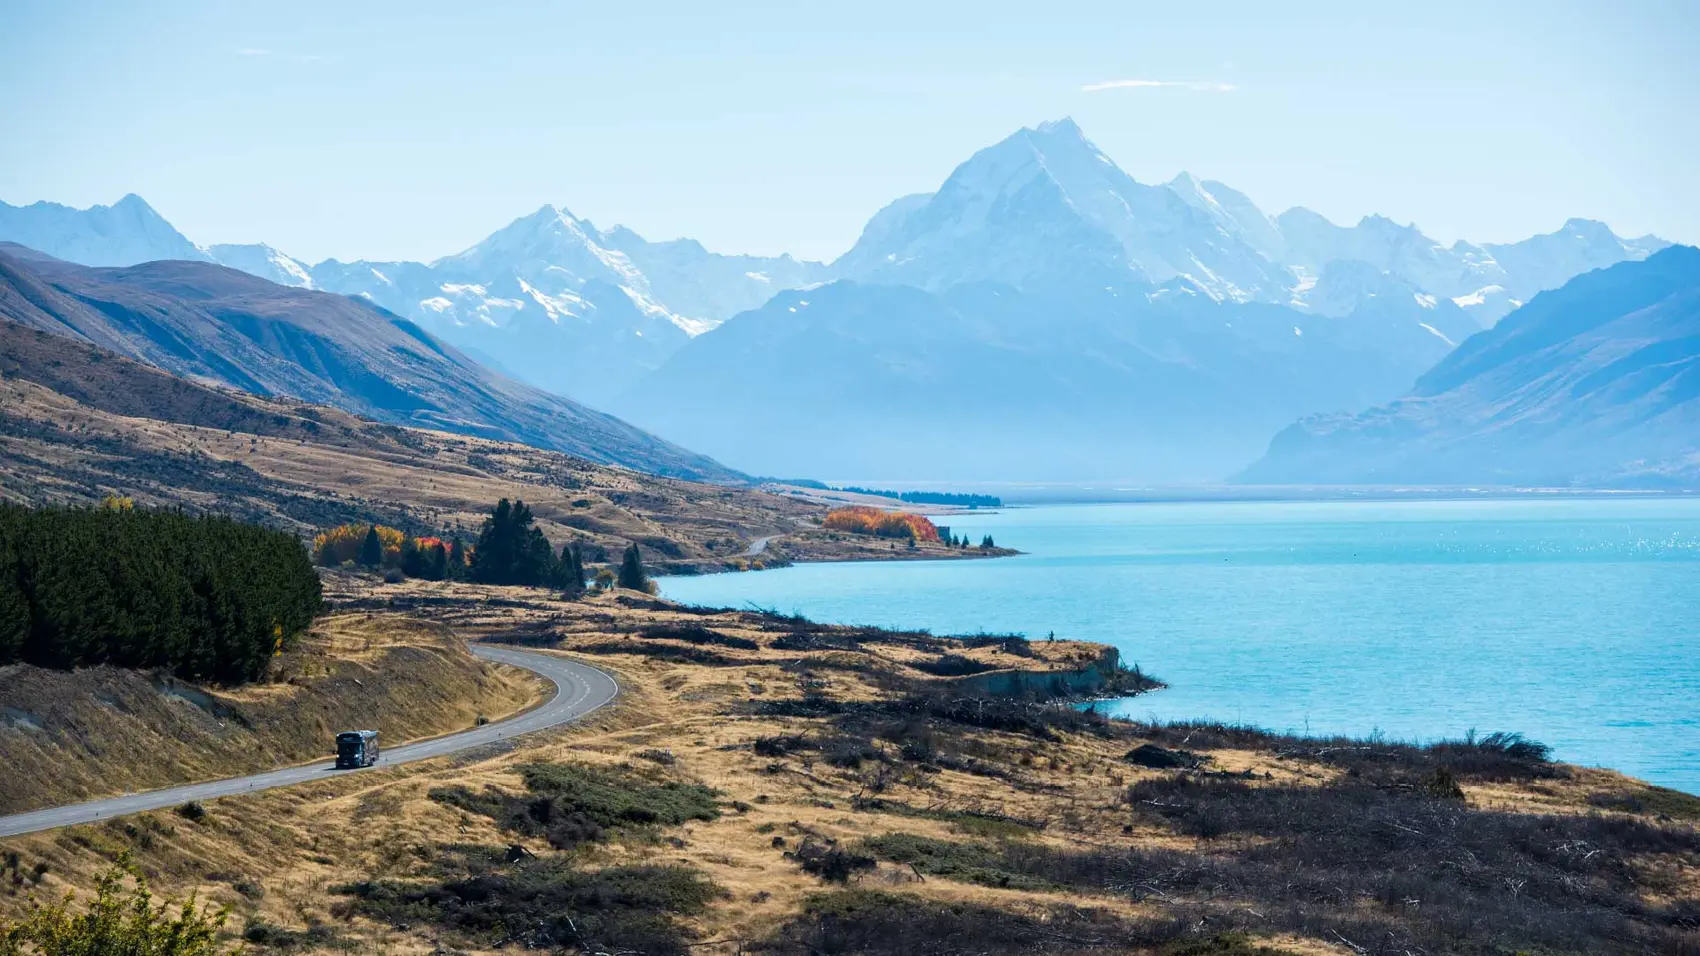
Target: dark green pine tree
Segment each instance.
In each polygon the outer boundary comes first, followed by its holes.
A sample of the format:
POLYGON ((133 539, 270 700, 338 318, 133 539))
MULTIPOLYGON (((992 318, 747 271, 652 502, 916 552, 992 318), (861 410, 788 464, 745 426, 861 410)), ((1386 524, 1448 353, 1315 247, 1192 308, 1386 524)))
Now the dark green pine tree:
POLYGON ((15 551, 9 544, 0 543, 0 663, 14 661, 20 658, 30 627, 29 603, 21 585, 22 566, 15 551))
POLYGON ((382 546, 375 525, 369 527, 368 533, 363 542, 357 563, 366 567, 375 568, 382 563, 382 546))
POLYGON ((102 664, 137 668, 170 667, 181 677, 239 682, 260 677, 273 655, 308 627, 320 608, 319 579, 296 537, 223 518, 193 518, 180 513, 99 509, 30 509, 0 504, 0 665, 20 661, 46 667, 66 668, 102 664))
POLYGON ((617 587, 647 592, 651 586, 643 565, 640 551, 636 543, 632 543, 625 551, 616 578, 617 587))
POLYGON ((516 526, 513 503, 503 497, 483 524, 472 555, 469 577, 475 582, 493 584, 508 584, 517 553, 516 526))
POLYGON ((429 580, 441 581, 448 577, 449 556, 447 551, 441 543, 434 543, 427 551, 424 562, 425 570, 425 577, 429 580))
POLYGON ((502 499, 484 524, 472 557, 471 578, 480 583, 510 585, 541 586, 555 582, 558 578, 557 563, 554 553, 542 531, 535 527, 532 513, 523 501, 502 499))
POLYGON ((984 536, 980 544, 981 549, 989 550, 994 548, 995 546, 992 536, 988 534, 989 535, 984 536))
POLYGON ((443 578, 451 580, 458 580, 465 577, 467 569, 467 561, 464 544, 457 535, 452 541, 447 558, 447 567, 443 578))
POLYGON ((416 539, 407 536, 403 541, 400 552, 399 568, 404 575, 411 578, 427 578, 424 554, 419 548, 416 539))
POLYGON ((563 546, 559 561, 561 584, 564 595, 570 599, 575 599, 584 593, 587 584, 583 565, 581 547, 574 541, 563 546))

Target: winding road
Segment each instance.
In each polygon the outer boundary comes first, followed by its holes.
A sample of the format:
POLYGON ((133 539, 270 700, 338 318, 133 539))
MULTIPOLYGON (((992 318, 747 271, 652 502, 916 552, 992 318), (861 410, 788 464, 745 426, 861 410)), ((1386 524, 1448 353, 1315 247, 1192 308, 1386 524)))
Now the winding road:
MULTIPOLYGON (((442 756, 580 719, 614 700, 620 690, 614 678, 599 669, 567 659, 503 647, 474 644, 469 649, 477 658, 530 670, 555 684, 556 692, 548 702, 520 715, 459 733, 384 749, 373 770, 442 756)), ((88 823, 128 814, 180 805, 187 802, 255 792, 359 772, 355 770, 336 770, 330 761, 287 768, 247 776, 206 782, 0 817, 0 837, 19 835, 74 824, 88 823)))

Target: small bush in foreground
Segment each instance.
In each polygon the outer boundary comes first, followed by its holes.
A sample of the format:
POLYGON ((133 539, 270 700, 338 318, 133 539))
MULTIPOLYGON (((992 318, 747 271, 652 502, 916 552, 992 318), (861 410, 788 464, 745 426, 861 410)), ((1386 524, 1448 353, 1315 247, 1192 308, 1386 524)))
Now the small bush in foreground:
POLYGON ((124 889, 125 877, 133 874, 123 859, 100 878, 96 888, 96 896, 86 912, 79 915, 72 913, 73 897, 68 895, 57 903, 34 903, 22 919, 14 924, 0 923, 0 956, 107 956, 216 956, 229 952, 216 942, 227 915, 225 911, 204 912, 192 896, 179 907, 171 901, 155 904, 144 880, 137 876, 129 891, 124 889))

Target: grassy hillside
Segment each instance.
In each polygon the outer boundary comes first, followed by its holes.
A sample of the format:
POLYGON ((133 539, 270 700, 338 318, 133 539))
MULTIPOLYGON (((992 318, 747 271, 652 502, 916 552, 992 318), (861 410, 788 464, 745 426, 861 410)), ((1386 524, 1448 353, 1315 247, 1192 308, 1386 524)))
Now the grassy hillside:
POLYGON ((663 441, 614 417, 491 371, 411 323, 360 298, 286 287, 207 262, 159 261, 123 268, 90 268, 33 255, 10 243, 0 247, 0 316, 56 335, 91 343, 190 379, 217 383, 255 394, 285 396, 331 405, 371 419, 531 444, 652 473, 724 482, 739 482, 744 476, 710 459, 663 441))
POLYGON ((0 667, 0 699, 6 702, 0 725, 0 748, 10 768, 0 779, 0 815, 110 795, 270 769, 329 755, 335 732, 353 727, 380 729, 386 744, 471 728, 479 716, 494 719, 529 705, 542 691, 529 674, 478 662, 447 629, 418 621, 353 615, 324 620, 292 650, 274 660, 262 681, 235 689, 184 682, 157 673, 103 666, 67 672, 20 665, 0 667))
POLYGON ((414 533, 456 532, 471 536, 498 498, 525 499, 556 548, 574 538, 615 558, 630 542, 637 542, 657 569, 708 570, 800 560, 979 556, 931 544, 908 550, 890 542, 829 533, 817 525, 830 503, 752 489, 659 478, 521 444, 370 422, 337 409, 199 385, 93 346, 0 320, 0 499, 24 503, 96 503, 107 495, 132 496, 138 504, 223 512, 310 536, 313 531, 346 522, 380 522, 414 533), (757 555, 747 552, 761 538, 773 539, 757 555))
POLYGON ((115 852, 129 851, 160 888, 232 905, 232 928, 264 952, 492 953, 520 945, 578 952, 844 954, 1160 954, 1164 956, 1401 953, 1688 953, 1700 942, 1700 801, 1602 771, 1559 765, 1514 736, 1417 747, 1379 740, 1307 740, 1223 726, 1116 723, 1066 706, 987 696, 990 678, 1036 691, 1112 672, 1100 646, 831 627, 750 612, 684 610, 629 591, 563 604, 537 590, 330 580, 330 601, 375 614, 429 614, 466 634, 580 655, 620 675, 622 700, 587 723, 519 741, 515 748, 220 802, 196 825, 163 814, 5 841, 25 877, 45 863, 44 889, 88 885, 115 852))

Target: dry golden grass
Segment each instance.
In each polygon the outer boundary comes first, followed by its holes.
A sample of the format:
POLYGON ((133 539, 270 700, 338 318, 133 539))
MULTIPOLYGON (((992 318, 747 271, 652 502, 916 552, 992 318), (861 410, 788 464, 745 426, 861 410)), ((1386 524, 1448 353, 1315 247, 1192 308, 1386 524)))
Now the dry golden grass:
POLYGON ((542 683, 530 672, 476 661, 446 628, 416 620, 355 614, 325 618, 290 651, 275 660, 264 681, 233 688, 192 685, 149 673, 103 667, 66 672, 21 665, 0 668, 0 694, 11 718, 0 724, 0 748, 11 771, 0 777, 0 812, 12 812, 245 773, 321 758, 331 752, 334 732, 353 726, 377 728, 390 744, 466 729, 480 718, 496 719, 531 705, 541 697, 542 683))
MULTIPOLYGON (((1000 776, 900 762, 836 767, 810 751, 763 757, 751 748, 759 737, 832 732, 821 718, 764 716, 752 703, 824 692, 841 702, 889 698, 899 677, 906 686, 947 683, 910 666, 926 653, 909 644, 870 642, 853 652, 778 650, 772 621, 747 612, 694 613, 624 591, 566 604, 534 590, 453 585, 383 585, 351 576, 332 576, 326 591, 340 606, 371 609, 373 626, 422 608, 469 639, 522 639, 542 652, 575 655, 616 673, 623 687, 619 703, 582 723, 529 737, 505 751, 493 750, 215 803, 200 825, 154 813, 155 825, 130 820, 4 841, 24 862, 48 862, 47 889, 84 885, 118 851, 128 849, 164 890, 179 894, 193 890, 236 909, 235 928, 252 919, 299 930, 323 923, 346 950, 403 954, 437 952, 435 930, 331 916, 336 884, 373 878, 424 879, 447 844, 522 845, 541 855, 552 852, 546 841, 499 830, 489 818, 430 799, 431 789, 447 785, 524 792, 516 767, 539 761, 633 768, 720 790, 726 811, 714 821, 691 821, 662 835, 581 848, 586 866, 636 862, 683 863, 701 870, 726 892, 722 899, 688 923, 694 953, 731 955, 790 920, 823 885, 788 856, 805 838, 847 845, 879 834, 902 833, 953 841, 1016 840, 1053 848, 1166 849, 1207 856, 1256 843, 1256 836, 1200 840, 1130 817, 1124 797, 1129 783, 1171 775, 1123 761, 1133 739, 1066 733, 1053 740, 988 730, 961 730, 957 742, 1000 768, 1000 776), (636 634, 646 627, 688 624, 758 643, 757 650, 709 645, 726 659, 712 665, 658 656, 652 651, 584 654, 603 644, 702 646, 636 634), (674 762, 661 767, 647 754, 667 750, 674 762), (236 883, 263 886, 263 896, 239 892, 236 883)), ((884 862, 856 877, 863 887, 1022 911, 1084 901, 1074 892, 1008 890, 922 875, 907 867, 884 862)), ((1559 779, 1467 786, 1470 803, 1540 813, 1589 811, 1591 795, 1636 785, 1613 773, 1574 769, 1559 779)), ((1253 749, 1210 750, 1212 770, 1241 773, 1252 787, 1322 785, 1339 777, 1339 768, 1253 749)), ((1034 658, 1002 657, 997 663, 1056 673, 1094 664, 1099 648, 1060 642, 1034 645, 1034 658)), ((1258 941, 1281 952, 1314 956, 1353 952, 1336 941, 1277 935, 1258 941)), ((1099 894, 1089 904, 1132 919, 1162 912, 1157 900, 1099 894)), ((336 640, 344 652, 369 653, 353 629, 368 618, 344 616, 336 640)), ((1673 879, 1696 886, 1694 872, 1677 872, 1673 879)), ((960 652, 981 658, 992 649, 961 647, 960 652)), ((483 952, 457 939, 458 951, 483 952)), ((0 896, 0 913, 17 902, 0 896)))
POLYGON ((179 506, 230 513, 297 531, 304 536, 341 521, 379 521, 415 531, 472 537, 498 498, 524 499, 556 548, 574 539, 615 559, 634 540, 653 566, 673 570, 757 569, 793 561, 986 557, 989 553, 826 532, 818 523, 829 507, 821 501, 757 489, 709 485, 644 475, 518 444, 370 423, 334 409, 231 392, 219 393, 250 413, 230 429, 113 414, 22 379, 0 377, 0 499, 36 504, 94 502, 109 494, 130 497, 145 506, 179 506), (758 556, 746 553, 761 538, 772 539, 758 556))

